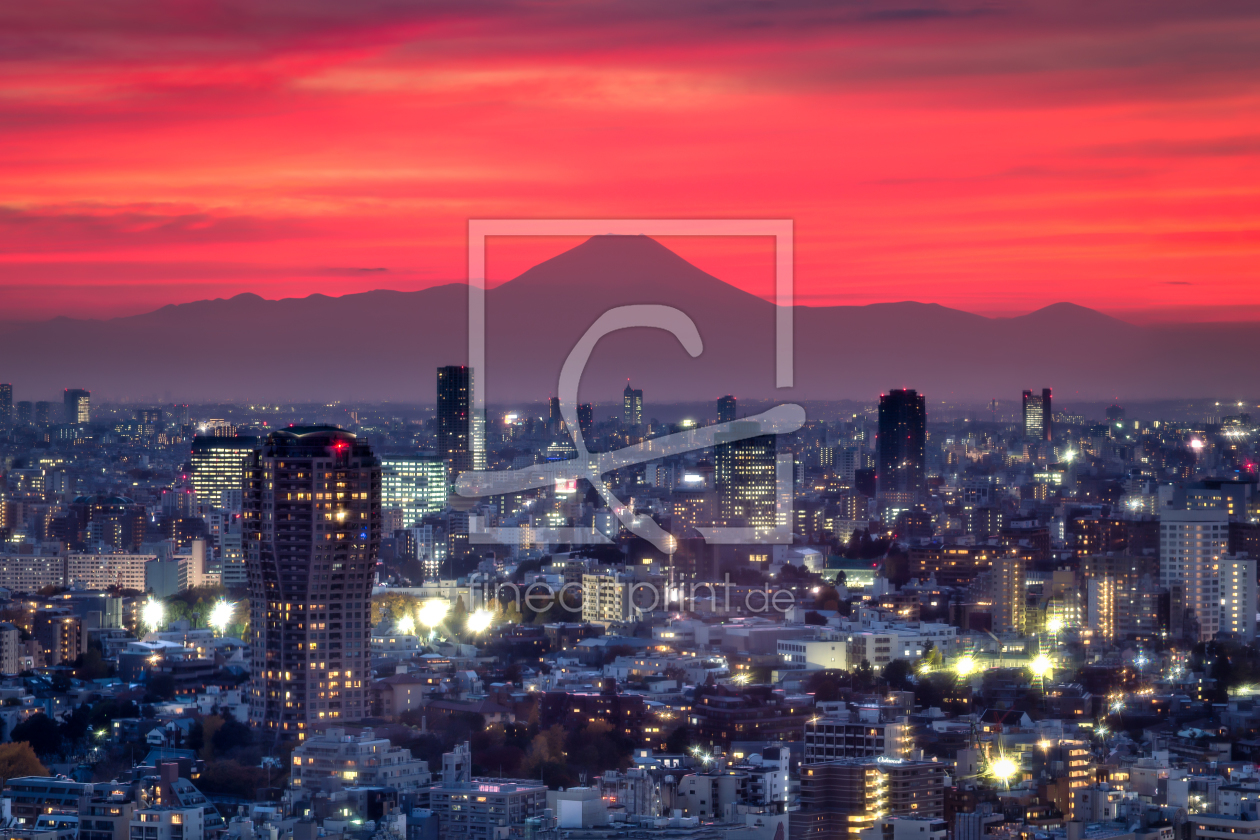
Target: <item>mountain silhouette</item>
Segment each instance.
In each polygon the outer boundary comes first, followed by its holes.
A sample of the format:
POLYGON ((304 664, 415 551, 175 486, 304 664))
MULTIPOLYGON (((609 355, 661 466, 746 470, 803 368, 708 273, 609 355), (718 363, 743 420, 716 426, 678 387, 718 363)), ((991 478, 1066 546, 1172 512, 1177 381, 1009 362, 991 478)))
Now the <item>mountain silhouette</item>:
MULTIPOLYGON (((701 271, 650 237, 608 235, 593 238, 486 292, 487 370, 481 373, 490 403, 537 402, 556 392, 559 369, 576 341, 599 316, 613 306, 650 303, 676 306, 693 319, 705 344, 700 356, 692 359, 670 334, 635 328, 608 336, 598 344, 582 380, 581 400, 616 402, 628 378, 651 402, 694 402, 732 393, 740 397, 791 400, 871 399, 890 388, 915 387, 934 401, 963 402, 1016 397, 1023 388, 1053 387, 1059 400, 1254 396, 1260 376, 1253 361, 1257 324, 1136 326, 1071 303, 1058 303, 1018 317, 989 318, 933 304, 908 301, 860 306, 799 306, 794 308, 795 388, 775 391, 775 305, 701 271)), ((306 402, 350 400, 432 403, 436 366, 466 362, 467 289, 459 283, 412 292, 381 291, 269 301, 252 294, 164 307, 145 314, 99 321, 59 318, 37 323, 9 323, 0 328, 0 381, 13 382, 15 399, 57 399, 62 387, 87 387, 99 399, 147 401, 227 401, 306 402)))

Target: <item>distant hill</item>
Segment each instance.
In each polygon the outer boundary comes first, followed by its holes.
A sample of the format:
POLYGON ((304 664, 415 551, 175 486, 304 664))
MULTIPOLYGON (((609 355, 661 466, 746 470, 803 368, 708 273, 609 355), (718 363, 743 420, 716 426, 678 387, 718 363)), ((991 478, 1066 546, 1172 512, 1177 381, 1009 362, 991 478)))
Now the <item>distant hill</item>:
MULTIPOLYGON (((554 393, 560 365, 579 336, 608 307, 634 303, 666 303, 692 316, 706 345, 700 357, 692 360, 668 334, 649 330, 626 331, 601 341, 583 379, 583 400, 615 401, 628 378, 644 390, 646 403, 705 400, 729 393, 748 398, 805 399, 869 399, 893 387, 916 387, 936 403, 1016 397, 1021 389, 1051 386, 1063 400, 1143 399, 1182 396, 1254 397, 1260 389, 1256 323, 1139 327, 1066 302, 1013 318, 988 318, 932 304, 911 303, 795 308, 796 388, 777 393, 773 386, 774 305, 708 275, 649 237, 598 236, 537 266, 487 293, 488 397, 491 402, 537 401, 554 393)), ((101 321, 62 318, 0 327, 0 381, 14 382, 15 399, 55 399, 63 387, 88 387, 98 398, 162 401, 433 401, 436 366, 463 363, 466 355, 466 288, 448 284, 416 292, 376 291, 333 298, 321 295, 270 302, 252 294, 165 307, 146 314, 101 321)))

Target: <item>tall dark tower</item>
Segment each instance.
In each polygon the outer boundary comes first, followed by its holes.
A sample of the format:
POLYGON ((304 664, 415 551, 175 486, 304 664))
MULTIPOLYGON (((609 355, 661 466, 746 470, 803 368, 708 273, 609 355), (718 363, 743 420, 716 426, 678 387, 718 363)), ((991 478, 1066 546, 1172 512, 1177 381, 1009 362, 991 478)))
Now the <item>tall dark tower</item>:
POLYGON ((589 439, 592 432, 593 424, 593 406, 590 404, 579 404, 577 407, 577 417, 580 431, 584 439, 589 443, 589 439))
POLYGON ((632 389, 628 381, 623 394, 623 424, 627 430, 642 426, 643 393, 641 389, 632 389))
POLYGON ((462 473, 474 468, 473 457, 473 436, 471 404, 473 384, 473 371, 467 366, 444 366, 437 369, 438 455, 447 461, 449 475, 452 480, 462 473))
POLYGON ((244 551, 250 594, 250 641, 251 651, 250 719, 276 738, 303 740, 319 722, 354 722, 366 714, 365 688, 370 684, 370 605, 373 571, 381 536, 381 469, 370 448, 352 434, 332 427, 296 427, 271 433, 247 466, 243 518, 244 551))
POLYGON ((924 397, 914 390, 900 389, 881 396, 879 405, 878 430, 878 495, 888 503, 898 506, 910 506, 922 495, 925 485, 926 410, 924 397))
POLYGON ((64 406, 63 421, 67 424, 85 424, 90 422, 90 392, 83 389, 66 389, 64 393, 64 406))
POLYGON ((7 383, 0 383, 0 428, 6 427, 12 424, 13 414, 12 385, 7 383))
POLYGON ((721 423, 735 421, 737 414, 737 398, 731 395, 727 395, 717 400, 717 422, 721 423))
POLYGON ((1039 396, 1029 389, 1022 392, 1023 404, 1024 438, 1029 441, 1052 441, 1052 400, 1050 388, 1044 388, 1039 396))

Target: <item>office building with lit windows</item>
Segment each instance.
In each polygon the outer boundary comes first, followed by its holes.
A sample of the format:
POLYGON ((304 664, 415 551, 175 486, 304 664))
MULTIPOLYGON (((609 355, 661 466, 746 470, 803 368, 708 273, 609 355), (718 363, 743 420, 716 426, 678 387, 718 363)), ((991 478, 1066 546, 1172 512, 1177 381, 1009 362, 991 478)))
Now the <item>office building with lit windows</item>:
POLYGON ((478 416, 472 404, 474 392, 474 372, 469 366, 451 366, 437 368, 437 396, 438 456, 447 462, 449 479, 453 480, 466 471, 484 469, 484 417, 478 416))
POLYGON ((250 593, 250 632, 251 659, 250 720, 279 737, 304 739, 317 721, 357 721, 363 716, 365 687, 370 678, 370 600, 374 566, 381 537, 381 466, 369 447, 350 433, 331 427, 295 427, 272 433, 251 458, 243 512, 243 539, 250 593))
POLYGON ((925 488, 926 409, 924 396, 911 389, 900 389, 881 395, 878 410, 878 457, 877 470, 878 494, 882 500, 895 507, 908 507, 921 497, 925 488))
POLYGON ((13 420, 13 412, 12 385, 7 383, 0 383, 0 428, 6 427, 12 424, 13 420))
POLYGON ((192 475, 191 479, 198 503, 216 508, 231 507, 234 494, 242 491, 247 467, 259 443, 256 437, 199 436, 193 438, 191 454, 192 475), (225 502, 225 491, 230 494, 225 502))
POLYGON ((382 496, 381 505, 383 510, 402 510, 402 528, 411 528, 426 515, 439 512, 446 506, 448 495, 445 463, 442 458, 415 454, 381 456, 382 496))
POLYGON ((726 527, 746 527, 769 531, 781 524, 778 520, 776 472, 777 460, 776 435, 758 435, 740 438, 743 433, 760 431, 760 425, 755 421, 735 421, 730 432, 717 434, 714 438, 715 481, 720 521, 726 527))
POLYGON ((83 424, 90 423, 90 392, 83 389, 66 389, 64 393, 64 406, 63 419, 66 424, 83 424))
POLYGON ((1044 388, 1039 395, 1030 390, 1023 390, 1022 395, 1024 438, 1028 441, 1050 441, 1052 437, 1052 393, 1050 388, 1044 388))
POLYGON ((627 429, 633 429, 642 425, 643 401, 643 393, 641 389, 633 389, 628 381, 623 393, 623 413, 622 418, 623 426, 627 429))

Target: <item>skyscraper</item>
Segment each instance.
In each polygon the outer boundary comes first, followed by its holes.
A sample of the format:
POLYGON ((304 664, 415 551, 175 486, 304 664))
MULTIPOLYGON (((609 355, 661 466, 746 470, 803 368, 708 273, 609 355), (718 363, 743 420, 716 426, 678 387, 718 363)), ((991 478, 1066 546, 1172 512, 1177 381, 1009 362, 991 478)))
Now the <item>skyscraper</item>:
POLYGON ((561 411, 560 402, 559 398, 554 396, 549 399, 548 410, 548 431, 552 434, 557 434, 560 430, 564 423, 561 411))
POLYGON ((23 426, 31 424, 33 419, 33 404, 29 401, 20 401, 16 403, 14 420, 16 426, 23 426))
POLYGON ((403 511, 403 528, 411 528, 427 514, 440 512, 446 505, 448 494, 444 459, 416 454, 381 455, 382 487, 381 505, 383 510, 399 509, 403 511))
POLYGON ((909 506, 922 495, 925 483, 926 411, 924 397, 911 388, 892 391, 880 397, 878 421, 878 493, 886 502, 899 506, 909 506))
POLYGON ((589 439, 593 428, 593 406, 590 404, 579 404, 577 408, 577 417, 580 431, 584 439, 589 443, 589 439))
POLYGON ((34 408, 34 423, 39 426, 48 426, 52 421, 52 409, 53 403, 46 401, 36 401, 34 408))
POLYGON ((737 414, 737 398, 731 395, 727 395, 717 400, 717 422, 720 423, 735 421, 737 414))
POLYGON ((1044 388, 1039 396, 1029 389, 1022 392, 1023 406, 1024 438, 1029 441, 1050 441, 1052 437, 1052 400, 1050 388, 1044 388))
POLYGON ((12 385, 7 383, 0 383, 0 427, 6 427, 12 424, 13 414, 12 385))
POLYGON ((449 478, 453 480, 461 473, 474 469, 473 446, 474 433, 471 406, 473 387, 473 370, 466 366, 444 366, 437 369, 438 455, 446 461, 449 478))
POLYGON ((373 570, 381 537, 381 475, 379 463, 367 445, 348 432, 330 427, 296 427, 272 433, 251 458, 244 513, 244 549, 250 590, 251 720, 276 737, 304 739, 318 721, 358 721, 365 712, 364 686, 370 679, 370 600, 373 570))
POLYGON ((728 527, 750 527, 768 531, 778 526, 776 499, 776 437, 772 435, 761 435, 736 440, 732 439, 742 431, 760 431, 760 426, 754 421, 737 422, 731 432, 715 435, 715 480, 719 511, 722 524, 728 527))
POLYGON ((1185 635, 1198 641, 1211 641, 1221 627, 1222 602, 1226 598, 1221 589, 1221 566, 1228 549, 1229 521, 1227 511, 1205 509, 1189 510, 1163 509, 1160 518, 1160 583, 1169 589, 1171 600, 1171 622, 1174 635, 1185 635))
POLYGON ((628 380, 623 395, 623 426, 628 429, 632 429, 642 425, 643 393, 641 389, 632 389, 628 380))
POLYGON ((246 479, 246 469, 259 443, 256 437, 199 436, 193 438, 191 450, 191 479, 198 503, 218 508, 233 508, 235 494, 243 493, 246 479), (225 501, 225 490, 231 493, 225 501))
POLYGON ((90 423, 90 392, 83 389, 66 389, 64 393, 64 408, 63 419, 66 424, 83 424, 90 423))

